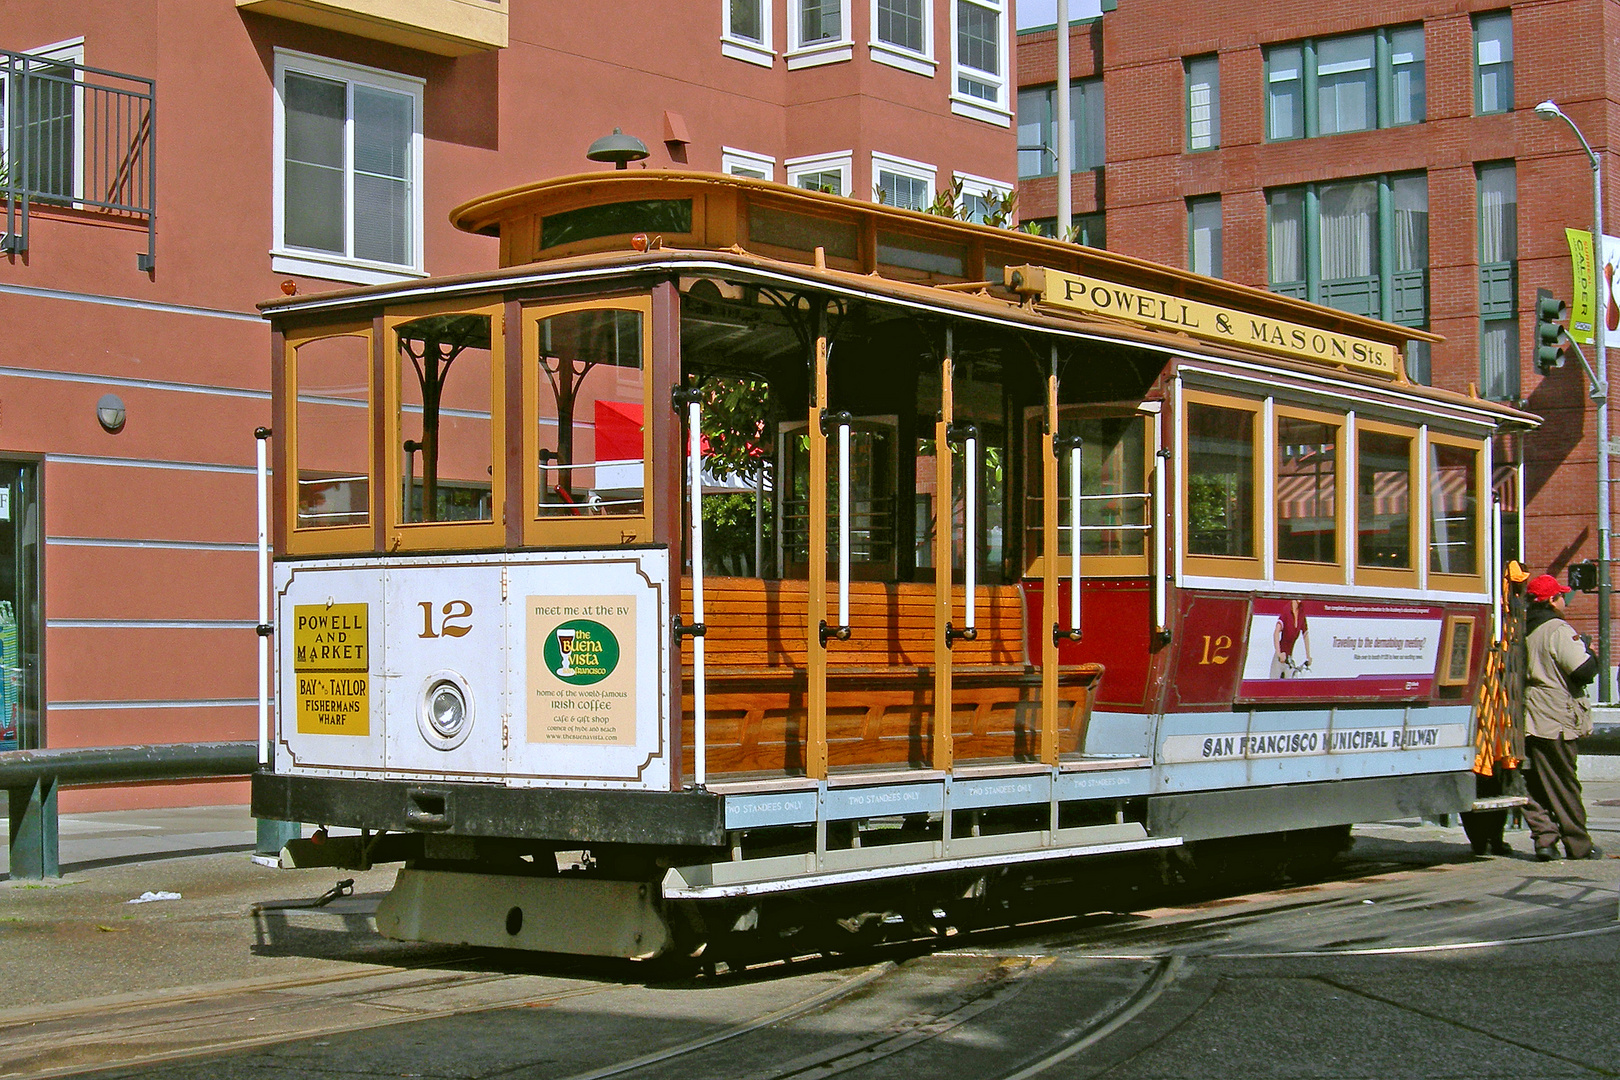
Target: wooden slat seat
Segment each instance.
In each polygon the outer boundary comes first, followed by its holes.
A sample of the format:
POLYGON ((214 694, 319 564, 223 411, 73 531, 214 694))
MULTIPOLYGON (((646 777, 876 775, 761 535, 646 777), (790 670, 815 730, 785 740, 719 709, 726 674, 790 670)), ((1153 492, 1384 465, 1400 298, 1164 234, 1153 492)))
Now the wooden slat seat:
MULTIPOLYGON (((710 775, 793 775, 805 772, 807 704, 806 635, 808 596, 805 582, 705 578, 707 762, 710 775)), ((827 740, 830 769, 918 769, 932 762, 934 617, 931 585, 851 583, 851 641, 829 643, 827 740)), ((1040 678, 1023 660, 1023 599, 1016 585, 981 589, 977 641, 957 643, 953 651, 953 751, 957 761, 1035 761, 1039 752, 1040 678)), ((1079 753, 1102 669, 1099 664, 1065 668, 1059 678, 1058 752, 1079 753)), ((685 760, 689 776, 693 763, 690 647, 684 647, 685 760)), ((683 594, 683 619, 691 620, 689 582, 683 594)))

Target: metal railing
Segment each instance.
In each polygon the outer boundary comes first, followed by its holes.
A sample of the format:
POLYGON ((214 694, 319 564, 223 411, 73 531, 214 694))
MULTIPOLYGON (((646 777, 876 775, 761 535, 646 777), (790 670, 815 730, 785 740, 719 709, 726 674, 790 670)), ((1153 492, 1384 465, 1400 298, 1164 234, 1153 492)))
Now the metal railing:
POLYGON ((63 786, 245 776, 258 767, 258 746, 253 742, 210 743, 29 750, 0 752, 0 788, 8 792, 10 876, 15 879, 37 880, 60 875, 57 814, 57 789, 63 786))
POLYGON ((4 204, 3 228, 0 232, 0 252, 19 253, 28 250, 30 213, 37 206, 91 211, 146 226, 147 251, 137 255, 138 269, 149 272, 155 266, 155 189, 156 185, 155 88, 154 80, 90 67, 49 56, 0 50, 0 198, 4 204))

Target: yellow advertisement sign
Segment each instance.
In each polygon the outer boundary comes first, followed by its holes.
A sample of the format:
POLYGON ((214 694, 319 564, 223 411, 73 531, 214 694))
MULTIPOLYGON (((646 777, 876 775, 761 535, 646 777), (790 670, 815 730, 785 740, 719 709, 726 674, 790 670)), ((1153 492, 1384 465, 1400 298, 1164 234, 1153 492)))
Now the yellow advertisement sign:
POLYGON ((1566 228, 1566 237, 1571 252, 1572 284, 1568 329, 1569 337, 1582 344, 1591 344, 1593 340, 1594 312, 1596 305, 1594 263, 1596 258, 1591 232, 1566 228))
POLYGON ((636 743, 636 597, 628 595, 527 597, 527 741, 534 743, 565 743, 632 746, 636 743))
POLYGON ((362 603, 295 605, 292 667, 296 684, 296 729, 301 734, 369 735, 369 605, 362 603))
POLYGON ((1149 328, 1183 333, 1199 338, 1301 360, 1337 366, 1394 378, 1399 350, 1394 345, 1325 330, 1089 277, 1050 269, 1031 268, 1045 277, 1040 303, 1054 308, 1121 319, 1149 328))

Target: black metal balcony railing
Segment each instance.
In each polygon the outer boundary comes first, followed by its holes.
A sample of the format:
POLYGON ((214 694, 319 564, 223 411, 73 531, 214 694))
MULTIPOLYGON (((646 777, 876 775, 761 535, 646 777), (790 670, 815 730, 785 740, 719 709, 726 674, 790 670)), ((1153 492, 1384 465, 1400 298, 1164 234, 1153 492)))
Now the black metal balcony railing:
POLYGON ((90 67, 47 56, 0 50, 0 197, 4 202, 4 217, 0 224, 0 252, 17 253, 28 250, 30 212, 37 206, 68 208, 103 214, 146 226, 147 251, 137 257, 139 270, 150 271, 155 263, 156 218, 155 81, 90 67))

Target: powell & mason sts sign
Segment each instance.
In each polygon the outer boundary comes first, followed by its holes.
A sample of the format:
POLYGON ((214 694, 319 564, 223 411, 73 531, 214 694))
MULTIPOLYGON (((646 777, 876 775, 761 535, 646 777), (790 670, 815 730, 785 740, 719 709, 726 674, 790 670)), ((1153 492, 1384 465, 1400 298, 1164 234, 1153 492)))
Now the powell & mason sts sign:
POLYGON ((1020 291, 1038 294, 1041 305, 1091 315, 1103 315, 1155 329, 1186 333, 1195 337, 1317 363, 1329 364, 1392 378, 1396 375, 1397 348, 1393 345, 1228 308, 1043 267, 1006 267, 1007 285, 1020 291))

